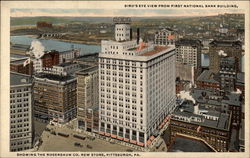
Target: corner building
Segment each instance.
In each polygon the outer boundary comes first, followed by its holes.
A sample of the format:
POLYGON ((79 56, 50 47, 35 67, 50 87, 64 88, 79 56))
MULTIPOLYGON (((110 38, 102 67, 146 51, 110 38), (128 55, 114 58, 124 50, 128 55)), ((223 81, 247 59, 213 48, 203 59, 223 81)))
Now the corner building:
POLYGON ((116 41, 102 41, 102 51, 99 55, 99 107, 99 133, 103 135, 141 146, 146 146, 146 142, 149 138, 151 136, 157 133, 158 127, 167 115, 173 111, 175 107, 175 51, 174 47, 166 46, 156 46, 152 44, 144 44, 137 36, 137 40, 132 40, 131 35, 132 31, 129 33, 131 18, 114 18, 115 28, 115 37, 116 41))

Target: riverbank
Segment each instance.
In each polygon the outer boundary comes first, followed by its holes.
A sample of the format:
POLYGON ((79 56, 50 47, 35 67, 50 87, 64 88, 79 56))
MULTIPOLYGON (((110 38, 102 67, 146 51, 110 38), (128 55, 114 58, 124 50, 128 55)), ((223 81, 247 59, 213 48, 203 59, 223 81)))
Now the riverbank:
POLYGON ((93 45, 101 45, 101 42, 95 41, 85 41, 73 40, 63 39, 49 38, 45 37, 47 38, 41 38, 39 39, 49 40, 53 40, 65 42, 74 43, 80 44, 93 45))

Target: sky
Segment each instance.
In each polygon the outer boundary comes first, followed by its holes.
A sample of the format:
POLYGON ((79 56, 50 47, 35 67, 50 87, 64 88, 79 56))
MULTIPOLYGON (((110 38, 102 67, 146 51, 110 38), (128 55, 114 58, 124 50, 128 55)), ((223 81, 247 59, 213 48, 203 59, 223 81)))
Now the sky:
POLYGON ((242 13, 242 10, 234 9, 111 9, 58 9, 11 9, 11 17, 27 17, 44 16, 73 17, 107 17, 120 16, 141 17, 145 17, 164 16, 208 16, 221 14, 226 13, 242 13))

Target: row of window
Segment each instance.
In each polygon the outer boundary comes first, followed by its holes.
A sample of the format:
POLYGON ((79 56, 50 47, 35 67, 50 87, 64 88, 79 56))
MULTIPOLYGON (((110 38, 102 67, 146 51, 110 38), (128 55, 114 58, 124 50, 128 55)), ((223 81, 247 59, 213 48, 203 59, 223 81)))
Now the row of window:
POLYGON ((25 127, 29 126, 29 123, 25 123, 23 124, 11 125, 10 128, 16 128, 25 127))
MULTIPOLYGON (((28 107, 29 105, 29 103, 24 103, 24 104, 10 105, 11 110, 13 108, 17 108, 28 107)), ((10 103, 15 103, 15 100, 10 100, 10 103)))
POLYGON ((29 96, 29 93, 21 93, 17 94, 12 94, 11 93, 10 98, 20 97, 24 97, 29 96))
MULTIPOLYGON (((125 108, 130 109, 131 106, 132 108, 132 110, 137 110, 137 109, 136 105, 134 105, 130 106, 130 104, 126 104, 125 107, 125 108)), ((117 106, 117 102, 115 100, 113 103, 114 106, 112 106, 113 110, 113 111, 117 111, 117 107, 115 106, 117 106)), ((119 102, 119 107, 123 108, 123 103, 121 102, 119 102)), ((111 110, 111 106, 110 105, 106 105, 107 106, 107 110, 111 110)), ((101 109, 105 109, 105 105, 104 104, 101 104, 101 109)), ((140 111, 143 111, 143 107, 140 107, 140 111)), ((123 112, 123 109, 119 109, 119 112, 123 112)))
POLYGON ((24 120, 20 119, 16 120, 11 120, 11 123, 15 123, 26 122, 30 120, 27 118, 22 119, 24 120))
MULTIPOLYGON (((111 64, 111 63, 115 65, 117 65, 118 63, 118 65, 133 66, 137 66, 137 63, 133 61, 128 61, 124 60, 126 61, 120 60, 106 59, 107 60, 103 59, 100 59, 100 63, 104 63, 111 64)), ((143 65, 141 62, 139 66, 142 67, 143 65)))
POLYGON ((27 98, 23 98, 25 99, 18 99, 14 100, 12 99, 11 98, 10 103, 14 103, 17 102, 17 103, 29 101, 29 99, 27 98))
POLYGON ((9 137, 12 138, 16 138, 25 137, 29 135, 28 133, 23 133, 25 134, 13 134, 9 137))
POLYGON ((12 113, 11 118, 15 118, 24 117, 28 116, 28 113, 23 113, 25 114, 13 114, 12 113))
POLYGON ((11 130, 10 134, 11 133, 15 133, 24 132, 31 130, 29 128, 25 128, 23 129, 11 130))
MULTIPOLYGON (((110 121, 112 120, 108 117, 106 117, 106 119, 103 117, 101 117, 101 120, 111 122, 115 124, 119 124, 121 126, 125 126, 124 125, 127 127, 132 128, 134 129, 138 127, 137 126, 135 123, 127 122, 125 120, 125 124, 124 122, 119 120, 119 122, 117 119, 113 119, 113 121, 110 121)), ((112 125, 108 124, 107 123, 106 130, 110 130, 109 131, 111 130, 111 126, 112 125)), ((104 130, 105 127, 103 126, 105 126, 103 122, 101 124, 101 130, 104 130)), ((115 128, 117 125, 113 125, 113 130, 115 130, 116 132, 117 128, 115 128)), ((128 128, 127 130, 126 128, 126 132, 124 133, 128 134, 130 133, 128 128)), ((136 131, 132 131, 132 135, 136 136, 134 135, 136 135, 136 131)), ((119 131, 123 133, 123 127, 120 127, 120 130, 119 131)), ((143 126, 139 126, 142 131, 144 129, 143 126)))
POLYGON ((10 110, 11 115, 12 113, 16 113, 17 111, 17 113, 21 112, 25 112, 29 111, 29 108, 24 108, 24 109, 10 110))
MULTIPOLYGON (((137 97, 137 93, 135 92, 130 93, 129 91, 125 91, 125 94, 124 91, 119 90, 119 94, 123 95, 124 93, 126 97, 127 96, 137 97)), ((110 98, 109 99, 111 98, 116 99, 119 97, 116 95, 106 94, 106 98, 110 98)), ((101 93, 101 98, 105 98, 105 94, 103 93, 101 93)), ((143 96, 144 95, 140 94, 140 98, 143 98, 143 96)), ((116 89, 114 92, 113 90, 113 93, 117 93, 116 89)), ((134 88, 131 89, 136 91, 136 89, 132 89, 134 88)))
POLYGON ((14 89, 16 90, 12 89, 11 88, 10 93, 21 92, 25 91, 23 92, 30 90, 28 88, 25 88, 21 89, 14 89))

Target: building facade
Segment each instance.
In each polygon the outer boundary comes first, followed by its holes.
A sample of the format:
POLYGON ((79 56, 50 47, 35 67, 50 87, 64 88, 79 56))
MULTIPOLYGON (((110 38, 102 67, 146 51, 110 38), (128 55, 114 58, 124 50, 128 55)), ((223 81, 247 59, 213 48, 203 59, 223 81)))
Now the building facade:
POLYGON ((177 39, 175 32, 171 29, 167 28, 163 28, 165 29, 160 29, 162 30, 158 31, 155 33, 154 44, 159 45, 175 45, 175 42, 177 39))
POLYGON ((43 72, 43 68, 52 67, 59 64, 59 52, 57 51, 48 51, 50 52, 45 52, 43 55, 43 56, 38 59, 36 58, 32 55, 31 56, 31 60, 33 64, 33 67, 34 73, 39 73, 43 72))
POLYGON ((229 92, 237 90, 236 89, 236 79, 237 73, 236 68, 237 64, 236 62, 236 58, 232 57, 223 57, 225 58, 221 58, 220 65, 220 69, 219 73, 220 77, 220 88, 221 90, 229 92))
POLYGON ((201 67, 201 42, 198 40, 185 39, 181 39, 177 41, 176 41, 175 45, 176 49, 176 61, 181 63, 185 65, 187 65, 194 66, 196 70, 197 69, 200 67, 201 67))
POLYGON ((204 70, 196 80, 195 82, 198 89, 199 88, 210 89, 219 90, 220 88, 220 80, 219 75, 214 73, 209 70, 204 70))
POLYGON ((64 51, 60 52, 59 55, 59 62, 60 64, 65 62, 72 61, 74 59, 75 59, 80 56, 80 50, 76 49, 71 49, 73 50, 64 51))
POLYGON ((33 105, 32 96, 32 82, 30 76, 23 74, 11 72, 10 75, 10 150, 11 152, 27 150, 27 149, 31 149, 33 146, 33 137, 32 110, 33 105))
POLYGON ((175 42, 176 52, 176 75, 182 79, 180 80, 187 80, 192 81, 193 84, 194 82, 194 80, 198 77, 201 72, 201 42, 198 40, 185 39, 181 39, 175 42))
MULTIPOLYGON (((32 69, 33 66, 31 66, 28 64, 24 66, 24 62, 28 59, 23 58, 25 59, 20 59, 11 61, 10 64, 10 71, 20 73, 29 75, 30 73, 31 75, 32 70, 29 69, 32 69)), ((32 64, 31 62, 30 64, 32 64)))
MULTIPOLYGON (((99 108, 99 80, 98 77, 99 75, 97 66, 93 66, 95 67, 90 67, 83 70, 77 73, 77 111, 78 129, 86 130, 92 132, 92 131, 96 132, 100 129, 96 129, 96 123, 94 127, 94 119, 96 122, 96 117, 96 113, 99 113, 98 109, 99 108), (98 108, 90 108, 92 107, 96 107, 97 106, 98 108)), ((97 115, 98 116, 98 120, 97 122, 99 122, 99 115, 97 115)))
POLYGON ((220 93, 222 92, 220 91, 216 91, 212 89, 201 89, 197 88, 192 90, 192 95, 198 104, 199 103, 201 107, 203 107, 207 109, 212 109, 219 112, 228 113, 228 114, 231 113, 232 117, 231 121, 232 127, 234 127, 238 128, 241 122, 242 110, 243 106, 241 102, 241 94, 237 92, 220 93))
POLYGON ((241 61, 242 51, 242 43, 239 41, 226 41, 220 40, 221 41, 215 40, 213 40, 209 45, 209 58, 210 62, 209 66, 209 70, 215 73, 218 73, 220 70, 220 65, 221 57, 223 57, 224 56, 219 53, 222 51, 229 57, 236 57, 236 71, 239 72, 240 70, 241 61))
MULTIPOLYGON (((53 67, 45 67, 43 68, 43 72, 46 73, 55 74, 65 76, 70 75, 74 75, 76 71, 80 71, 82 69, 80 64, 72 62, 68 62, 66 63, 62 63, 58 65, 54 65, 53 67)), ((84 67, 89 67, 85 65, 84 65, 84 67)))
POLYGON ((172 47, 160 46, 156 46, 152 44, 146 44, 140 40, 134 40, 130 38, 129 30, 131 21, 130 18, 114 18, 115 28, 115 37, 116 41, 102 41, 102 50, 99 56, 99 74, 100 78, 99 83, 99 117, 100 121, 99 133, 114 138, 142 146, 146 146, 146 142, 150 136, 156 132, 157 128, 167 115, 173 111, 175 107, 175 49, 172 47))
POLYGON ((46 121, 51 120, 57 121, 59 123, 65 123, 71 120, 76 117, 76 91, 77 85, 76 78, 72 76, 63 76, 51 74, 47 74, 41 73, 34 76, 35 83, 34 84, 34 117, 41 119, 46 121))

